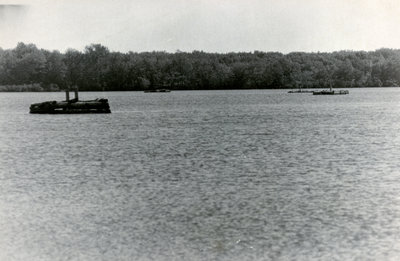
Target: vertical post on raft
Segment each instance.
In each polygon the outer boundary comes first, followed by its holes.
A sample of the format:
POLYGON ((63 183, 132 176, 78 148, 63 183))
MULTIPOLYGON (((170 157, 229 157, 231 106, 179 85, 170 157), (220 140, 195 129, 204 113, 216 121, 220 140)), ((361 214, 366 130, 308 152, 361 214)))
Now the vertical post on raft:
POLYGON ((69 88, 66 88, 66 100, 68 103, 70 99, 69 98, 69 88))
POLYGON ((80 100, 78 98, 78 87, 75 87, 74 93, 75 91, 75 97, 76 101, 80 100))

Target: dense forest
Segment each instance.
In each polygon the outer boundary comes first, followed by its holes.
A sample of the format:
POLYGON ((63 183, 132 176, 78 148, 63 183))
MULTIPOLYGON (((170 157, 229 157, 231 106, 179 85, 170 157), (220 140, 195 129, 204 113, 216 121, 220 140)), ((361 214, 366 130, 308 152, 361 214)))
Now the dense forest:
POLYGON ((54 91, 77 87, 83 91, 128 91, 143 90, 162 87, 177 90, 204 89, 244 89, 277 88, 325 88, 330 86, 337 87, 365 87, 398 86, 400 82, 400 50, 386 49, 381 49, 374 51, 342 51, 330 53, 311 53, 295 52, 287 54, 260 51, 232 53, 207 53, 200 51, 194 51, 190 53, 178 51, 174 53, 160 52, 126 53, 112 52, 100 44, 93 44, 86 47, 83 52, 71 49, 63 53, 41 49, 32 44, 19 43, 14 49, 0 49, 0 91, 54 91))

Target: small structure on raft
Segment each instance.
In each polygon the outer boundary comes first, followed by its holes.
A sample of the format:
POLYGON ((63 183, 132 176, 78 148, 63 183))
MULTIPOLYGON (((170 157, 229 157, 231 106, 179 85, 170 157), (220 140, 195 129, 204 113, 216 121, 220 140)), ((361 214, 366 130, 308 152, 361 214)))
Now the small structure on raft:
POLYGON ((78 95, 78 91, 79 90, 75 89, 75 98, 70 100, 69 96, 69 91, 67 88, 66 93, 66 101, 47 101, 45 102, 32 104, 30 107, 30 113, 43 114, 66 114, 89 113, 111 113, 110 107, 107 99, 102 98, 93 100, 79 100, 78 95))

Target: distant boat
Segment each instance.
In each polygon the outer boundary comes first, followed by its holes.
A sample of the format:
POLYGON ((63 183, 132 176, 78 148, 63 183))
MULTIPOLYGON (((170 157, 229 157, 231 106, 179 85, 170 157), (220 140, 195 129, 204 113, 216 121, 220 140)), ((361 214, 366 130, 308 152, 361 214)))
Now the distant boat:
POLYGON ((75 99, 69 99, 69 92, 67 89, 66 94, 66 101, 47 101, 45 102, 32 104, 30 107, 30 113, 35 114, 66 114, 89 113, 111 113, 110 107, 107 99, 101 98, 99 99, 82 101, 78 99, 78 93, 76 89, 75 94, 75 99))
POLYGON ((146 90, 143 92, 148 93, 153 93, 168 92, 172 92, 168 89, 149 89, 151 90, 146 90))

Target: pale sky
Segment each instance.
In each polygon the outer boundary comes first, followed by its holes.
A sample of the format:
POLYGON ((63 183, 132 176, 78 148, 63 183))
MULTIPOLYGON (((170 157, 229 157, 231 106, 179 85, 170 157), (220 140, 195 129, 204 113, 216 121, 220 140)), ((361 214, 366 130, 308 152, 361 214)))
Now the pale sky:
POLYGON ((114 51, 128 52, 157 51, 175 52, 177 50, 185 51, 202 50, 206 52, 275 51, 286 53, 295 51, 316 52, 327 52, 342 50, 373 50, 384 47, 400 49, 400 2, 396 0, 78 0, 0 0, 0 47, 4 49, 14 48, 18 42, 33 43, 40 48, 64 51, 68 48, 80 50, 92 43, 99 43, 114 51))

